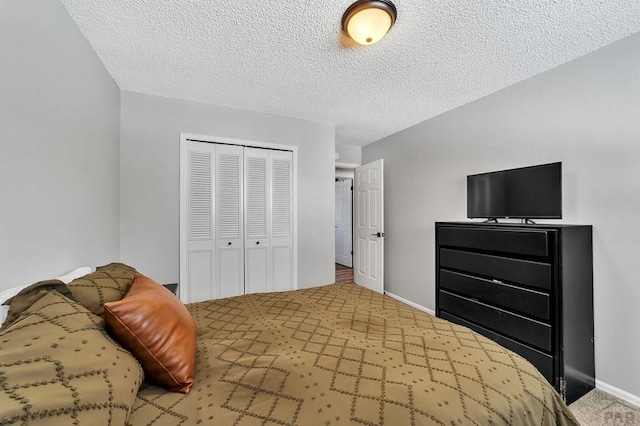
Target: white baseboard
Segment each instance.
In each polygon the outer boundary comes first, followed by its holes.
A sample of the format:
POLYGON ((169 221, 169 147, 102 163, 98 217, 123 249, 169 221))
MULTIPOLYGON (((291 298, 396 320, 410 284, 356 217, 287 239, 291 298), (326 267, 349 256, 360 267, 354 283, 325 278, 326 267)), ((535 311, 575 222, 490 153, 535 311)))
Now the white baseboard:
POLYGON ((387 291, 385 291, 385 295, 386 295, 403 303, 422 311, 434 316, 435 316, 435 312, 434 311, 423 306, 417 304, 401 297, 393 294, 387 291))
POLYGON ((602 391, 612 395, 636 406, 640 406, 640 396, 637 396, 618 388, 596 379, 595 382, 596 388, 602 391))

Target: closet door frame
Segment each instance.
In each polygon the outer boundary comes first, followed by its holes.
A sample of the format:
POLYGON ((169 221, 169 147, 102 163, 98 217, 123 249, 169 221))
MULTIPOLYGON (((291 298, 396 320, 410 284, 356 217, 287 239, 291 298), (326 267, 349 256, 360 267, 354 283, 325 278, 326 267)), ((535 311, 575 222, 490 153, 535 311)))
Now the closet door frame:
MULTIPOLYGON (((298 208, 297 204, 298 178, 298 146, 240 139, 187 133, 180 133, 180 180, 181 184, 179 201, 180 207, 180 232, 179 236, 180 246, 180 283, 187 283, 187 270, 185 266, 187 261, 186 239, 187 231, 187 217, 188 209, 186 196, 187 190, 186 185, 188 168, 184 167, 187 160, 187 150, 186 145, 187 141, 207 143, 213 143, 242 146, 252 148, 260 148, 292 152, 292 203, 293 221, 292 225, 293 243, 293 290, 298 289, 298 208)), ((179 296, 182 301, 188 302, 188 288, 184 285, 179 285, 179 296)))

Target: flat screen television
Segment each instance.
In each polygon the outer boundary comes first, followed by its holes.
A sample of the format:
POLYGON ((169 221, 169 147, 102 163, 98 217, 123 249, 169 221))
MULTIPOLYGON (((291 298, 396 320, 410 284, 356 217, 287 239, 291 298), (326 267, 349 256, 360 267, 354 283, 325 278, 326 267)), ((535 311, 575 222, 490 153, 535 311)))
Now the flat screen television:
POLYGON ((467 218, 487 218, 558 219, 562 219, 562 187, 561 183, 562 171, 561 162, 553 163, 472 175, 467 176, 467 218))

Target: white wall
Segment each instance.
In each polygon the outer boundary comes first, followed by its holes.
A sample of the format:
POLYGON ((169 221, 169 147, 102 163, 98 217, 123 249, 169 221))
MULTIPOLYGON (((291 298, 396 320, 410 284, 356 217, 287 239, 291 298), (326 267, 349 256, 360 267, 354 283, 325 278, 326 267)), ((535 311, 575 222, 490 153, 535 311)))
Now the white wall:
POLYGON ((0 191, 0 270, 2 274, 0 289, 53 277, 78 266, 103 264, 119 258, 119 126, 120 90, 59 0, 1 0, 0 5, 0 191))
POLYGON ((298 146, 298 201, 299 287, 307 287, 334 282, 334 181, 335 133, 333 126, 263 114, 124 91, 122 95, 121 156, 121 254, 123 261, 134 265, 142 272, 163 283, 177 282, 179 278, 179 136, 181 132, 258 141, 298 146))
POLYGON ((640 34, 636 34, 588 55, 393 135, 363 148, 363 162, 385 158, 386 234, 385 284, 389 291, 426 307, 434 309, 435 275, 434 221, 466 220, 466 175, 476 173, 556 161, 563 161, 563 223, 590 224, 594 226, 594 266, 596 378, 635 395, 640 395, 640 331, 640 278, 638 265, 640 257, 640 228, 638 221, 640 204, 640 34))
POLYGON ((362 155, 362 147, 358 146, 354 146, 341 144, 336 144, 335 149, 338 158, 335 159, 336 163, 361 165, 362 155))

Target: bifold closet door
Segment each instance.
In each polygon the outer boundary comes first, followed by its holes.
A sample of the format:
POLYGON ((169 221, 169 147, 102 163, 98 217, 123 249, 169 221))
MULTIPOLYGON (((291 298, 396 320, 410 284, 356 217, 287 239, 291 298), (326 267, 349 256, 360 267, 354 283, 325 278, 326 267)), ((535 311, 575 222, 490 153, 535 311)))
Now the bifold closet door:
POLYGON ((244 234, 243 213, 244 209, 243 184, 244 172, 243 147, 231 145, 216 145, 216 175, 215 210, 217 235, 216 256, 217 273, 216 280, 216 299, 244 294, 244 234))
POLYGON ((245 289, 246 293, 266 292, 270 290, 269 239, 270 194, 269 185, 270 170, 269 165, 269 151, 264 149, 250 148, 245 148, 244 152, 245 170, 245 203, 246 207, 245 222, 245 289))
POLYGON ((216 183, 216 145, 187 141, 183 148, 181 159, 181 208, 183 212, 181 221, 180 280, 183 285, 180 286, 181 298, 186 302, 194 302, 212 299, 216 297, 216 237, 214 232, 215 224, 215 207, 213 203, 213 196, 216 183))
POLYGON ((293 154, 289 151, 270 151, 270 165, 271 171, 269 183, 271 196, 270 237, 270 273, 273 291, 285 291, 294 289, 293 240, 293 154))
POLYGON ((181 151, 181 267, 180 278, 181 298, 187 303, 251 293, 290 290, 294 289, 293 237, 293 152, 220 144, 186 141, 181 151))
POLYGON ((250 293, 289 290, 293 289, 292 188, 292 152, 253 148, 245 148, 245 273, 245 292, 250 293))
POLYGON ((186 212, 186 228, 181 229, 186 238, 181 238, 181 281, 183 289, 181 295, 186 302, 194 302, 244 294, 244 258, 243 209, 243 148, 239 146, 220 145, 187 141, 186 152, 182 159, 182 166, 186 171, 186 176, 182 177, 183 207, 186 212))

